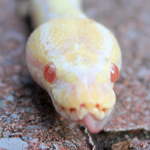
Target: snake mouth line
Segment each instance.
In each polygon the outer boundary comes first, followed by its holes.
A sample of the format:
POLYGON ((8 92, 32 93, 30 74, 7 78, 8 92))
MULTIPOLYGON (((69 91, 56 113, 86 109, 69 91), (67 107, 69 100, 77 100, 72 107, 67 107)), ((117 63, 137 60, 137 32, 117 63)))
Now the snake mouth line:
POLYGON ((107 108, 108 109, 102 108, 104 109, 99 110, 99 117, 97 117, 93 114, 89 111, 91 110, 86 109, 83 105, 81 105, 79 110, 74 109, 76 108, 71 108, 67 110, 63 107, 59 105, 55 102, 54 101, 54 105, 57 112, 63 117, 70 121, 77 123, 81 125, 86 125, 86 126, 91 133, 97 133, 101 131, 106 123, 107 123, 110 118, 110 117, 112 113, 113 107, 109 109, 107 108), (104 115, 101 115, 102 114, 104 115))
POLYGON ((58 104, 59 103, 53 101, 54 106, 57 112, 63 117, 74 122, 84 125, 86 124, 85 119, 86 116, 90 115, 93 119, 96 123, 97 122, 104 119, 110 115, 113 109, 113 107, 111 108, 104 108, 98 109, 98 105, 97 104, 94 108, 90 109, 87 109, 84 104, 80 105, 79 109, 74 108, 66 109, 62 106, 58 104))

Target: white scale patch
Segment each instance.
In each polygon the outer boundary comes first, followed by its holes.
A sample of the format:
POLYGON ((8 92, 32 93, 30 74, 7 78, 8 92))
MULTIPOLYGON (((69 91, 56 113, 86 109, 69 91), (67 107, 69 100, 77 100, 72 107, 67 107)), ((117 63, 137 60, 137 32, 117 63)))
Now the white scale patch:
MULTIPOLYGON (((99 24, 96 24, 96 26, 100 31, 100 32, 103 36, 104 42, 103 40, 103 44, 100 50, 99 49, 99 53, 97 56, 99 62, 91 67, 87 67, 89 66, 83 68, 83 65, 79 65, 84 61, 85 58, 81 58, 83 57, 80 55, 78 57, 74 62, 68 63, 66 60, 65 56, 64 56, 61 54, 59 49, 55 47, 55 46, 52 42, 48 44, 46 39, 50 40, 48 41, 53 41, 50 39, 50 35, 48 34, 44 35, 45 31, 47 31, 46 33, 48 33, 49 28, 50 30, 50 23, 48 24, 44 24, 41 29, 41 37, 40 39, 41 41, 48 51, 48 55, 50 58, 54 56, 58 56, 58 59, 54 58, 50 60, 57 64, 61 62, 62 66, 63 69, 70 72, 75 74, 83 83, 88 83, 86 82, 90 81, 92 82, 95 78, 97 74, 103 71, 106 58, 106 57, 109 58, 111 54, 111 52, 113 45, 113 41, 108 30, 106 28, 99 24), (52 51, 51 50, 51 49, 56 49, 52 51)), ((75 47, 79 48, 81 46, 76 43, 75 42, 75 47)), ((66 44, 65 46, 67 46, 66 44)))

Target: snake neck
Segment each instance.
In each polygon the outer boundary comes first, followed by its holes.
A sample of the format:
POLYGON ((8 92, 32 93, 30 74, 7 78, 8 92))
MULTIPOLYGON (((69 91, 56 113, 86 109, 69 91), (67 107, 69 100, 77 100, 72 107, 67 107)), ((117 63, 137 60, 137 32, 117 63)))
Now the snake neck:
POLYGON ((36 27, 51 19, 61 17, 74 17, 83 18, 87 18, 86 16, 83 12, 81 8, 81 0, 31 0, 31 4, 32 8, 31 12, 33 20, 33 23, 35 27, 36 27))

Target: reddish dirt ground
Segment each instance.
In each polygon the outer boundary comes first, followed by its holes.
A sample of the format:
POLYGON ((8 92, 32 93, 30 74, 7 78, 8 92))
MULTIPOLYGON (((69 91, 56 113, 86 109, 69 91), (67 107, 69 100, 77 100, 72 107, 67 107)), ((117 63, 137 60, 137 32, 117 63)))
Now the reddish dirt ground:
POLYGON ((31 32, 29 21, 19 17, 17 10, 19 0, 0 0, 0 149, 4 148, 9 149, 8 145, 11 145, 11 149, 17 150, 21 144, 23 149, 43 149, 72 150, 77 149, 82 150, 84 149, 89 150, 93 148, 97 150, 104 149, 108 150, 111 149, 116 150, 141 149, 143 150, 150 149, 150 123, 150 43, 150 16, 150 2, 146 0, 132 0, 128 1, 124 0, 92 0, 85 0, 83 4, 83 9, 88 16, 105 25, 114 33, 118 40, 122 51, 122 56, 123 60, 122 64, 122 68, 119 79, 115 85, 115 90, 117 97, 117 103, 115 112, 113 116, 102 132, 98 134, 87 134, 83 127, 67 121, 58 115, 55 111, 46 92, 44 91, 34 82, 29 74, 26 64, 25 55, 25 47, 27 39, 31 32))

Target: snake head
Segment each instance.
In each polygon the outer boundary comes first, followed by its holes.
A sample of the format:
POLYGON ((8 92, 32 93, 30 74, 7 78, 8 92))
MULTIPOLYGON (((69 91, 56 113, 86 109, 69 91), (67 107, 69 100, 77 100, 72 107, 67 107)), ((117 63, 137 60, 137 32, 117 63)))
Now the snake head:
POLYGON ((48 92, 51 98, 55 108, 58 113, 65 118, 71 121, 87 126, 90 132, 95 133, 99 132, 103 127, 107 121, 114 107, 116 102, 116 98, 113 89, 113 85, 119 75, 119 71, 121 63, 121 55, 119 47, 117 42, 114 37, 110 32, 110 31, 103 26, 90 19, 70 18, 60 18, 56 19, 53 19, 42 25, 35 30, 30 37, 28 41, 26 53, 27 59, 27 64, 30 72, 35 81, 48 92))

